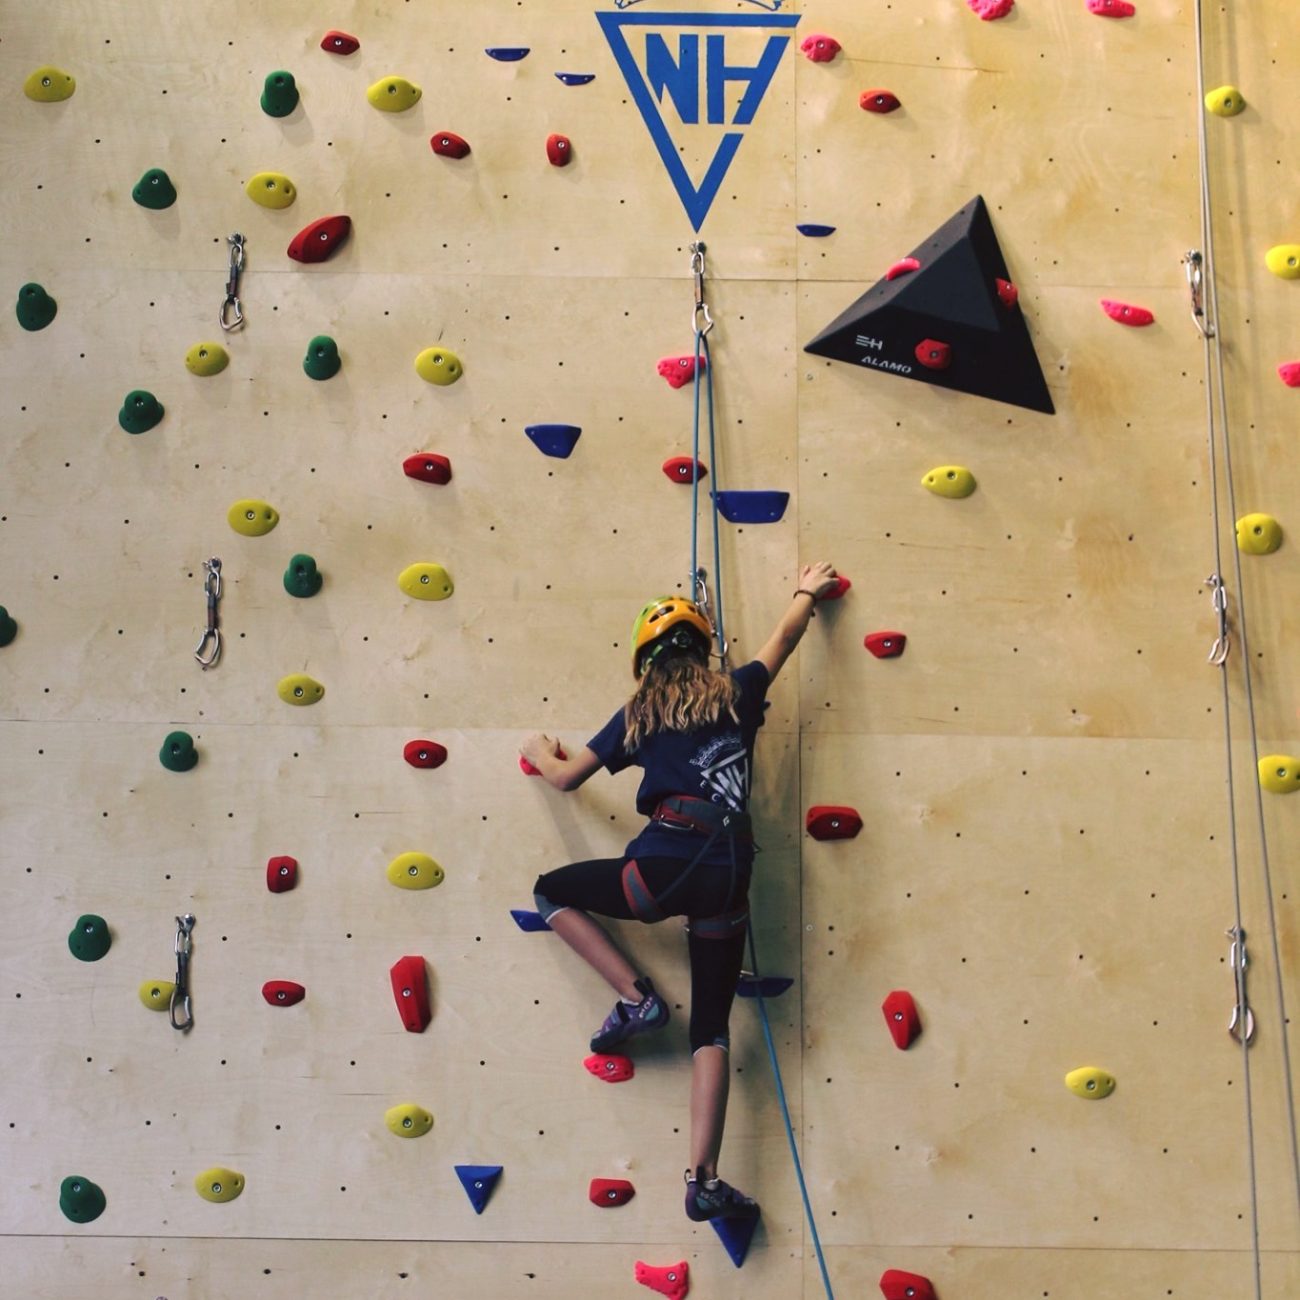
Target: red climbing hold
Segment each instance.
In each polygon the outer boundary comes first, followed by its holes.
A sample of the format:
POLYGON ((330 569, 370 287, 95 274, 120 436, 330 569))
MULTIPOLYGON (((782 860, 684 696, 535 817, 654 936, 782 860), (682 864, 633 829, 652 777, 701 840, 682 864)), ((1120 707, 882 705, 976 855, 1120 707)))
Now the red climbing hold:
POLYGON ((360 43, 357 38, 347 33, 337 30, 329 30, 320 42, 320 48, 331 53, 344 56, 354 53, 360 48, 360 43))
POLYGON ((409 477, 428 483, 440 485, 448 483, 452 476, 450 461, 443 455, 431 453, 418 453, 407 457, 403 462, 403 473, 409 477))
POLYGON ((927 369, 936 370, 946 370, 951 363, 951 346, 946 343, 927 338, 921 341, 914 350, 914 354, 918 362, 927 369))
POLYGON ((999 20, 1009 14, 1014 6, 1014 0, 967 0, 969 8, 985 21, 999 20))
POLYGON ((836 39, 828 35, 820 33, 814 33, 805 38, 800 45, 800 51, 812 62, 830 62, 839 52, 842 46, 836 39))
MULTIPOLYGON (((687 355, 663 358, 657 364, 657 372, 665 378, 671 387, 678 389, 695 378, 695 356, 687 355)), ((707 360, 702 354, 700 360, 702 369, 707 367, 707 360)))
POLYGON ((1155 319, 1153 313, 1145 308, 1108 299, 1102 299, 1099 304, 1110 318, 1126 325, 1137 327, 1150 325, 1155 319))
POLYGON ((1087 0, 1086 6, 1089 12, 1095 15, 1114 18, 1125 18, 1134 16, 1136 12, 1135 6, 1127 0, 1087 0))
POLYGON ((839 574, 835 580, 835 586, 817 599, 821 602, 840 600, 851 587, 851 580, 839 574))
POLYGON ((860 94, 859 103, 861 108, 866 111, 881 114, 888 114, 901 107, 901 102, 891 91, 884 89, 868 89, 860 94))
POLYGON ((937 1300, 931 1282, 923 1276, 896 1269, 885 1270, 880 1279, 879 1286, 886 1300, 937 1300))
POLYGON ((412 766, 423 769, 434 769, 441 766, 447 760, 447 749, 439 743, 422 739, 416 739, 406 743, 403 752, 404 760, 412 766))
POLYGON ((290 981, 275 980, 264 983, 261 993, 268 1004, 278 1007, 286 1007, 294 1005, 302 1001, 305 996, 305 988, 300 984, 290 981))
POLYGON ((346 238, 351 230, 351 219, 346 215, 336 215, 319 219, 302 229, 291 241, 287 250, 289 258, 304 263, 316 263, 325 261, 346 238))
POLYGON ((633 1184, 627 1180, 592 1178, 589 1187, 589 1199, 593 1204, 603 1208, 617 1207, 627 1204, 636 1193, 633 1184))
POLYGON ((910 256, 899 260, 892 264, 885 273, 885 280, 890 281, 920 269, 921 263, 915 258, 910 256))
POLYGON ((266 882, 268 890, 273 893, 288 892, 297 885, 298 862, 291 856, 277 856, 269 859, 266 870, 266 882))
POLYGON ((996 281, 996 292, 1003 305, 1009 309, 1015 307, 1018 302, 1018 289, 1014 283, 999 277, 996 281))
POLYGON ((903 652, 906 644, 906 634, 894 631, 881 631, 869 634, 864 638, 864 646, 877 658, 899 657, 903 652))
POLYGON ((648 1265, 641 1261, 635 1262, 635 1278, 638 1283, 665 1296, 670 1300, 684 1300, 689 1291, 689 1269, 685 1260, 671 1266, 659 1267, 648 1265))
POLYGON ((691 484, 707 475, 707 469, 703 463, 690 457, 673 457, 665 461, 662 466, 662 470, 670 480, 685 484, 691 484))
POLYGON ((630 1058, 622 1055, 613 1055, 593 1054, 584 1059, 584 1066, 592 1075, 606 1082, 615 1083, 626 1081, 634 1076, 634 1065, 630 1058))
POLYGON ((854 838, 861 829, 863 824, 860 816, 856 810, 849 806, 817 805, 809 808, 806 817, 806 829, 813 838, 822 841, 854 838))
MULTIPOLYGON (((519 766, 525 775, 530 776, 536 776, 540 775, 539 770, 525 758, 521 755, 519 759, 519 766)), ((558 747, 555 756, 562 761, 567 759, 567 755, 562 747, 558 747)))
POLYGON ((568 137, 561 134, 552 133, 546 140, 546 151, 549 162, 554 166, 559 167, 567 166, 572 157, 572 144, 568 137))
POLYGON ((1279 376, 1288 387, 1300 387, 1300 360, 1279 365, 1278 372, 1279 376))
POLYGON ((896 990, 889 993, 882 1005, 882 1010, 896 1046, 902 1050, 906 1050, 921 1032, 921 1025, 914 1001, 907 991, 896 990))
POLYGON ((455 133, 444 131, 435 133, 430 140, 430 145, 433 151, 438 155, 455 159, 460 159, 469 155, 471 151, 468 142, 455 133))
POLYGON ((395 1000, 404 1026, 408 1032, 421 1033, 431 1021, 431 1015, 425 959, 421 956, 404 956, 397 961, 389 971, 395 1000))

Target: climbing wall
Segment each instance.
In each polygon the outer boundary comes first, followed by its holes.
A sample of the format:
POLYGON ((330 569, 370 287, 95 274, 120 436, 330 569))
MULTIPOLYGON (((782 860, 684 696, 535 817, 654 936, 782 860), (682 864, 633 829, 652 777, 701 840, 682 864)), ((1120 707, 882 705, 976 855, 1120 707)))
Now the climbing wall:
MULTIPOLYGON (((563 796, 518 772, 517 743, 535 729, 580 747, 629 691, 627 626, 646 597, 686 583, 691 492, 659 468, 691 450, 692 388, 665 384, 657 363, 692 352, 689 241, 704 237, 720 440, 705 486, 791 494, 780 522, 723 525, 723 595, 735 663, 753 651, 784 608, 801 560, 829 557, 854 585, 820 614, 772 696, 757 767, 756 939, 765 969, 797 982, 768 1008, 835 1294, 869 1297, 888 1268, 928 1276, 940 1298, 1252 1295, 1251 1146, 1265 1296, 1300 1290, 1300 1223, 1279 987, 1295 999, 1294 808, 1271 794, 1263 806, 1283 978, 1274 960, 1242 669, 1250 658, 1261 755, 1298 751, 1293 542, 1233 573, 1233 515, 1221 499, 1241 893, 1256 1034, 1248 1063, 1225 1029, 1236 998, 1226 935, 1235 917, 1221 675, 1204 662, 1217 628, 1204 578, 1215 569, 1202 355, 1180 259, 1199 242, 1195 22, 1190 4, 1143 0, 1122 20, 1073 0, 1026 0, 989 22, 958 0, 879 5, 476 0, 472 5, 91 6, 64 0, 10 13, 0 48, 5 292, 0 550, 0 686, 0 1035, 4 1168, 0 1260, 12 1293, 35 1297, 637 1296, 633 1263, 690 1264, 692 1295, 777 1300, 823 1294, 754 1006, 737 1003, 725 1175, 761 1199, 765 1216, 742 1272, 679 1208, 688 1121, 685 1030, 637 1050, 635 1079, 609 1086, 581 1066, 609 995, 551 936, 515 926, 539 870, 617 851, 634 830, 632 773, 563 796), (977 194, 984 198, 1056 415, 805 353, 802 347, 977 194), (136 995, 173 977, 175 916, 193 913, 193 1030, 177 1034, 136 995), (433 1018, 421 1035, 403 1030, 388 971, 404 955, 424 958, 433 1018), (204 560, 222 559, 222 660, 205 673, 191 655, 205 625, 204 560), (352 228, 319 264, 285 255, 309 224, 346 213, 352 228), (246 237, 241 331, 218 328, 234 231, 246 237), (809 807, 834 804, 862 817, 856 838, 820 842, 802 830, 809 807), (432 856, 446 878, 427 892, 393 888, 385 869, 411 851, 432 856), (912 994, 922 1033, 899 1052, 879 1008, 891 990, 912 994), (416 600, 397 581, 412 565, 441 565, 453 593, 416 600), (523 431, 541 423, 581 429, 569 457, 547 456, 523 431), (964 466, 978 485, 964 500, 925 491, 923 475, 964 466), (453 1166, 503 1166, 480 1215, 453 1166), (239 501, 270 504, 279 522, 261 537, 231 530, 239 501), (293 183, 291 207, 255 204, 245 186, 264 171, 293 183), (401 1104, 429 1112, 432 1131, 404 1142, 384 1121, 401 1104), (587 1201, 592 1178, 629 1179, 637 1196, 617 1209, 587 1201), (1083 1066, 1114 1077, 1113 1095, 1086 1101, 1063 1084, 1083 1066), (237 1200, 202 1200, 195 1177, 218 1168, 239 1174, 237 1200), (193 738, 198 765, 175 772, 159 761, 177 731, 193 738), (405 458, 446 456, 446 484, 406 477, 405 458), (319 565, 320 593, 292 596, 295 555, 319 565), (1107 318, 1102 297, 1155 313, 1145 329, 1107 318), (112 948, 89 957, 81 916, 104 918, 112 948), (268 891, 268 859, 296 860, 296 888, 268 891), (446 748, 436 769, 402 761, 415 738, 446 748), (904 633, 903 655, 875 658, 865 636, 904 633), (299 1005, 267 1005, 264 983, 305 988, 299 1005), (320 48, 330 25, 360 40, 350 55, 320 48)), ((1239 85, 1248 109, 1207 123, 1236 503, 1300 528, 1300 473, 1287 449, 1296 398, 1274 371, 1300 356, 1293 285, 1266 270, 1265 251, 1300 238, 1288 190, 1300 17, 1279 0, 1206 19, 1207 85, 1239 85)), ((622 931, 686 1018, 681 932, 622 931)))

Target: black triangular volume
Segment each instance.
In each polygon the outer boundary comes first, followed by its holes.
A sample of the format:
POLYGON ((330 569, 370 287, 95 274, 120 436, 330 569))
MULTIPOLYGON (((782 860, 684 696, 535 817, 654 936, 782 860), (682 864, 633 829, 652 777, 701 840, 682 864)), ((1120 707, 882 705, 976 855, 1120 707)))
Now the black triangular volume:
POLYGON ((879 281, 805 346, 807 352, 1053 415, 1054 407, 1019 305, 1003 300, 998 283, 1008 284, 1009 276, 984 200, 977 196, 910 254, 920 267, 879 281))

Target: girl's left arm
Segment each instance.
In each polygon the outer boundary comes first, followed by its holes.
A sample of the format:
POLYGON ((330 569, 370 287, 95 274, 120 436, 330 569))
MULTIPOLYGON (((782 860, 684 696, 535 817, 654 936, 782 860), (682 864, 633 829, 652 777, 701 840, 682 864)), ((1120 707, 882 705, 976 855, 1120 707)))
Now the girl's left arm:
POLYGON ((567 792, 578 788, 601 768, 602 762, 593 750, 586 745, 575 755, 562 759, 558 757, 559 741, 539 733, 529 737, 521 746, 520 752, 538 771, 543 778, 556 789, 567 792))

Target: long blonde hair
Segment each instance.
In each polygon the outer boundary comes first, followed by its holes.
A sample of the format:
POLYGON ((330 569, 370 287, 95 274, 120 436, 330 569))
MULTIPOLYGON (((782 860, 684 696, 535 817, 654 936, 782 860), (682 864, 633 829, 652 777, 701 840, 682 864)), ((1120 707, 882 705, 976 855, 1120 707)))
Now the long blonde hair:
POLYGON ((648 667, 636 691, 625 707, 626 734, 624 748, 630 755, 649 737, 664 730, 687 732, 718 721, 724 712, 739 724, 736 706, 740 690, 731 675, 712 670, 694 654, 666 655, 648 667))

